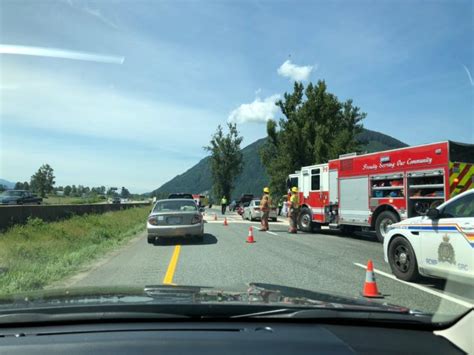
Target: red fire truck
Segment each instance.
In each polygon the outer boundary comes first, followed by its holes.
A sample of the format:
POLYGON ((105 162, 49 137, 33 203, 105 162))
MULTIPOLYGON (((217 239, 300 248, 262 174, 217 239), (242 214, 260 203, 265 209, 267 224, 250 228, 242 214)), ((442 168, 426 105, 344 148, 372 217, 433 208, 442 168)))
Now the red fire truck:
POLYGON ((300 214, 298 221, 298 229, 308 232, 319 228, 323 225, 349 232, 357 230, 376 230, 377 238, 382 241, 390 224, 411 217, 424 214, 430 208, 438 205, 457 194, 474 187, 474 145, 447 141, 443 142, 360 155, 353 153, 343 155, 327 163, 303 167, 294 174, 289 175, 287 183, 289 189, 295 186, 299 188, 300 214))

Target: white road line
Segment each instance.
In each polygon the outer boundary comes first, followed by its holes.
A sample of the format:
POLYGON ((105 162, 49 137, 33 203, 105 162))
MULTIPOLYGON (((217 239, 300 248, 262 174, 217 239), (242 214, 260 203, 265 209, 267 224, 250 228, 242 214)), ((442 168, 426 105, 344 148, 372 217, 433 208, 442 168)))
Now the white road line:
MULTIPOLYGON (((431 289, 427 287, 397 279, 395 276, 379 270, 374 268, 374 272, 381 275, 399 282, 404 284, 418 289, 428 293, 447 300, 465 307, 470 308, 474 307, 474 304, 470 303, 440 292, 431 289)), ((354 265, 358 266, 366 270, 366 265, 358 263, 354 263, 354 265)))
POLYGON ((269 231, 265 231, 268 233, 273 235, 278 236, 278 234, 274 232, 269 231))

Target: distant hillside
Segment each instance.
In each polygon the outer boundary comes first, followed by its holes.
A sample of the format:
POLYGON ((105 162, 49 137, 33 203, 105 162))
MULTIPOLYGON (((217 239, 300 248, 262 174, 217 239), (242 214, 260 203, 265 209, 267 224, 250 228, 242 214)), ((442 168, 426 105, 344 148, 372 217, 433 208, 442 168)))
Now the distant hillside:
POLYGON ((0 179, 0 185, 6 186, 9 190, 10 189, 14 188, 15 184, 15 182, 11 182, 7 180, 3 179, 0 179))
MULTIPOLYGON (((266 138, 262 138, 242 149, 244 165, 242 173, 238 178, 236 182, 236 187, 233 193, 234 199, 244 193, 252 193, 256 195, 260 194, 262 187, 268 183, 268 177, 260 160, 259 150, 265 142, 266 138)), ((209 160, 208 156, 182 174, 178 175, 152 192, 152 195, 157 195, 166 194, 172 192, 183 192, 198 193, 212 190, 211 174, 209 160)), ((388 135, 365 129, 358 138, 362 145, 362 151, 367 152, 373 152, 404 147, 408 145, 388 135)))
POLYGON ((368 153, 398 148, 407 147, 408 145, 392 137, 382 133, 366 129, 364 129, 362 133, 357 137, 362 144, 362 151, 368 152, 368 153))

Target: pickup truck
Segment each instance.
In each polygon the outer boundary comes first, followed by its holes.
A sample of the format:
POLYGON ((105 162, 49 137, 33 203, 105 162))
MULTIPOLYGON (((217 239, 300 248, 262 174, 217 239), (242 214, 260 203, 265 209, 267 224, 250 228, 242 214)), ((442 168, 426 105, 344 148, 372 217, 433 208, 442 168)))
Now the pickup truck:
POLYGON ((43 200, 42 198, 37 196, 29 191, 23 190, 8 190, 3 192, 0 196, 0 205, 12 205, 35 204, 41 204, 43 200))

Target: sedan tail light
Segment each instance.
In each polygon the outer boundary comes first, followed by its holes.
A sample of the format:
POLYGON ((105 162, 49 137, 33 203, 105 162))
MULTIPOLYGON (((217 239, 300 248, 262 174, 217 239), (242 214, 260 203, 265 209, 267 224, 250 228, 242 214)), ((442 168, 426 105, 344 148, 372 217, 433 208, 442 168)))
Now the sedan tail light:
POLYGON ((195 214, 197 215, 194 215, 193 220, 192 218, 191 224, 197 224, 201 222, 202 218, 203 217, 199 214, 195 214))
POLYGON ((152 216, 148 218, 148 223, 152 225, 156 225, 154 226, 158 225, 158 222, 156 216, 152 216))

